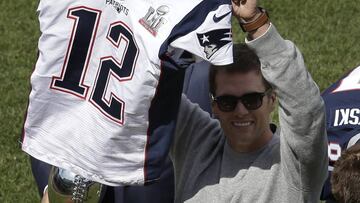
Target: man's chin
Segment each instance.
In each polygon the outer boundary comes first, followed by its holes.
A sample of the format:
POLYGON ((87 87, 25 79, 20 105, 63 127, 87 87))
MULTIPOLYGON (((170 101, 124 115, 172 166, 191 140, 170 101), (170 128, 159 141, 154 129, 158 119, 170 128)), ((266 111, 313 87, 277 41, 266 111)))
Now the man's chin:
POLYGON ((228 142, 231 147, 232 148, 237 151, 242 150, 242 149, 246 151, 254 142, 254 138, 252 136, 246 135, 236 135, 236 137, 232 139, 229 137, 227 137, 228 142))

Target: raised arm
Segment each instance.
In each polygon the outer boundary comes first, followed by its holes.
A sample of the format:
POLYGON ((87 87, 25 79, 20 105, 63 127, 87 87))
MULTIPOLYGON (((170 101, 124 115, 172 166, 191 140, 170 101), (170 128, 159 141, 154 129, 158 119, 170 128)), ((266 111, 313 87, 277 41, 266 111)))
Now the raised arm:
MULTIPOLYGON (((248 33, 246 43, 255 50, 262 64, 262 73, 264 77, 273 87, 279 99, 279 111, 281 146, 281 158, 285 175, 293 186, 304 192, 317 192, 313 194, 318 194, 326 177, 327 163, 327 140, 325 126, 325 119, 324 104, 319 91, 318 87, 307 70, 301 52, 291 41, 285 40, 281 37, 274 26, 267 21, 257 29, 248 33)), ((260 16, 262 11, 256 6, 257 0, 248 0, 239 2, 233 1, 233 13, 240 23, 254 22, 260 16)))

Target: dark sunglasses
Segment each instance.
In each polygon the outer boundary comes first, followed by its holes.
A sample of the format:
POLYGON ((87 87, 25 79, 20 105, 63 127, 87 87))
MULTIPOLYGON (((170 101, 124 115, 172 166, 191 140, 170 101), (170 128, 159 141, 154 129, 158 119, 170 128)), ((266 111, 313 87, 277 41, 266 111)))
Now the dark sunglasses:
POLYGON ((217 104, 220 110, 224 112, 230 112, 234 110, 235 109, 237 105, 239 100, 240 100, 247 110, 255 110, 261 107, 263 98, 266 95, 271 92, 271 87, 269 90, 268 88, 265 92, 259 93, 260 92, 249 93, 239 97, 231 95, 226 95, 215 97, 215 99, 212 95, 212 98, 217 104))

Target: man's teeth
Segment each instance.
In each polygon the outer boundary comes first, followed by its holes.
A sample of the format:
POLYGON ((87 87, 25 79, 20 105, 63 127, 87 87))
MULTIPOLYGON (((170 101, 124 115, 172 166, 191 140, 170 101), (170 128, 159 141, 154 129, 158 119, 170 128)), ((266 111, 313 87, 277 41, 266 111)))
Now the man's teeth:
POLYGON ((250 122, 233 122, 234 125, 237 126, 241 127, 248 126, 252 123, 250 122))

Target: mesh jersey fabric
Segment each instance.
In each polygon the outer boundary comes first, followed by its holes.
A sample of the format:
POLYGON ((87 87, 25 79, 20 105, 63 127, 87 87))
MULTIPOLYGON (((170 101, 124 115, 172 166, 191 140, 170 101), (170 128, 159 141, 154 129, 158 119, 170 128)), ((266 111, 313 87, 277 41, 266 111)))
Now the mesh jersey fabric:
POLYGON ((201 57, 217 65, 232 63, 231 18, 231 5, 229 0, 187 0, 183 1, 119 0, 92 1, 88 0, 64 1, 41 0, 38 9, 41 34, 38 45, 39 55, 34 71, 31 76, 31 90, 22 139, 22 149, 35 158, 55 166, 70 170, 89 179, 111 186, 148 184, 158 179, 169 149, 179 103, 184 72, 170 56, 175 49, 183 49, 201 57))

